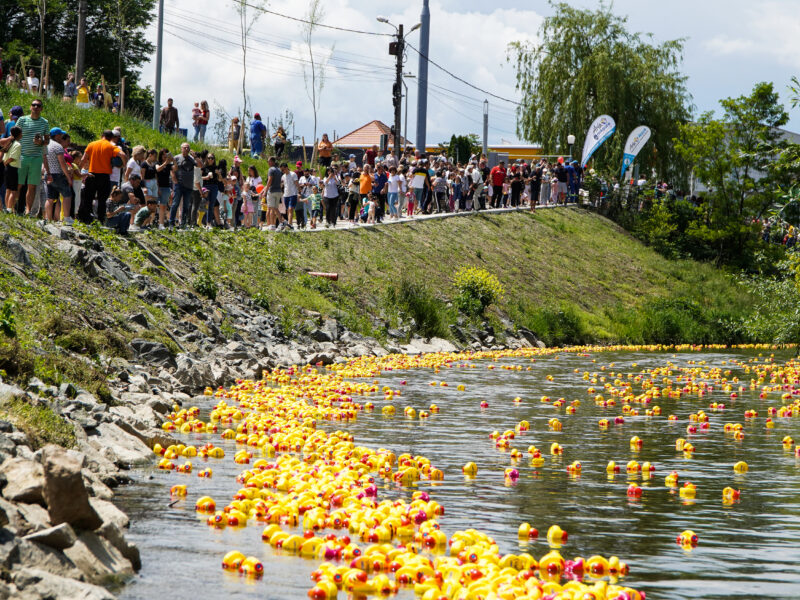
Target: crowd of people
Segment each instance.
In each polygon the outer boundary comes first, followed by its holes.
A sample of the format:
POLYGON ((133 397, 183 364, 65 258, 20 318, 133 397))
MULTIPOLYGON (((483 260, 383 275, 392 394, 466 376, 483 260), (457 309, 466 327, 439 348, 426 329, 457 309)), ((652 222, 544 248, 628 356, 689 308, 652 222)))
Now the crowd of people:
MULTIPOLYGON (((486 157, 473 155, 467 163, 455 163, 445 155, 427 155, 409 150, 399 158, 374 146, 366 151, 360 163, 353 154, 346 160, 334 161, 335 149, 326 134, 318 144, 316 165, 311 166, 299 161, 290 165, 277 155, 282 132, 273 137, 276 156, 269 157, 267 171, 261 174, 255 164, 245 165, 237 154, 230 165, 209 150, 193 151, 185 140, 176 155, 168 148, 132 147, 119 127, 105 132, 82 151, 73 146, 69 133, 50 124, 42 114, 43 102, 33 95, 28 116, 20 105, 11 108, 8 120, 0 120, 0 187, 6 211, 70 223, 74 218, 86 223, 98 220, 126 235, 131 227, 168 229, 198 227, 235 229, 259 227, 268 230, 305 229, 336 226, 339 220, 367 224, 434 213, 461 212, 494 208, 562 204, 576 201, 581 178, 580 166, 560 158, 551 164, 545 158, 531 165, 522 161, 489 167, 486 157)), ((207 103, 198 103, 195 132, 199 140, 204 137, 207 103)), ((170 121, 171 101, 161 114, 168 126, 179 123, 170 121)))

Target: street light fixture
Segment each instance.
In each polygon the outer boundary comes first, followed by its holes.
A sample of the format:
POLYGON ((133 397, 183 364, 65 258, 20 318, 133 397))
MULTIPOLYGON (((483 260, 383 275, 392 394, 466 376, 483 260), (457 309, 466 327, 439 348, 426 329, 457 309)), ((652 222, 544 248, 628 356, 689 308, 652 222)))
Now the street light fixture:
POLYGON ((415 31, 421 27, 423 25, 420 23, 418 23, 412 27, 408 32, 408 34, 409 34, 415 31))
POLYGON ((575 135, 571 134, 567 135, 567 139, 569 147, 569 157, 570 163, 572 160, 572 151, 574 143, 575 143, 576 139, 575 135))
POLYGON ((390 24, 388 18, 380 16, 379 16, 375 19, 379 22, 390 24))

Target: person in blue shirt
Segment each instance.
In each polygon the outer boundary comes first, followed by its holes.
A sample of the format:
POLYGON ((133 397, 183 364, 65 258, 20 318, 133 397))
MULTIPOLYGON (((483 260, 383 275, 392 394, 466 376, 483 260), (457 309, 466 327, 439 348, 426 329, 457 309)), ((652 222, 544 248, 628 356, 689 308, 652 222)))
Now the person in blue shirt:
POLYGON ((377 208, 376 214, 377 222, 382 222, 384 217, 386 201, 388 192, 388 176, 384 167, 383 163, 377 163, 376 172, 373 181, 373 185, 372 192, 375 199, 377 208))
POLYGON ((10 117, 8 121, 5 121, 5 133, 4 137, 9 137, 11 128, 15 126, 17 120, 24 114, 24 109, 20 106, 13 106, 10 111, 10 117))
POLYGON ((266 127, 261 120, 261 117, 259 113, 255 113, 254 118, 250 125, 250 135, 251 157, 255 158, 259 158, 260 154, 264 151, 264 145, 267 132, 266 127))
POLYGON ((583 170, 580 166, 578 160, 573 160, 570 166, 574 174, 570 181, 570 193, 572 197, 572 202, 577 202, 578 198, 578 193, 581 186, 582 180, 583 170))

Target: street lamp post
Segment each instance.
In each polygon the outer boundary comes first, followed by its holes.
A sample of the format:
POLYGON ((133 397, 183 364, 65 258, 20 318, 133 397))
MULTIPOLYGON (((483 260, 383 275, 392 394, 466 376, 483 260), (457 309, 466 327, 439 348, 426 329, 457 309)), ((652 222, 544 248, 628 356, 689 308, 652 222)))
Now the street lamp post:
POLYGON ((573 150, 573 146, 576 140, 576 139, 575 135, 571 134, 567 135, 567 139, 569 147, 569 161, 571 162, 573 159, 572 154, 573 150))
POLYGON ((403 144, 405 151, 405 147, 408 143, 407 131, 408 119, 408 103, 409 105, 408 87, 405 82, 405 78, 415 78, 415 75, 411 73, 404 73, 402 82, 405 90, 405 115, 404 119, 403 144))

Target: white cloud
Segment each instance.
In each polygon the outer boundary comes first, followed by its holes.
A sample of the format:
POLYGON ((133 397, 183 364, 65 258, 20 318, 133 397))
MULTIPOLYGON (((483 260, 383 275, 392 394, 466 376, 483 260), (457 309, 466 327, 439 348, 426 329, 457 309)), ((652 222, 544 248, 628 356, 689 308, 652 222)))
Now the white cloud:
MULTIPOLYGON (((223 105, 233 114, 241 105, 241 51, 236 44, 239 21, 230 3, 217 0, 172 0, 166 7, 161 101, 173 96, 184 123, 188 123, 192 102, 203 99, 223 105)), ((455 74, 495 94, 516 99, 514 66, 506 62, 506 46, 511 41, 533 39, 542 17, 532 10, 495 9, 487 13, 446 8, 436 1, 431 6, 430 58, 455 74)), ((314 37, 315 50, 323 54, 335 43, 333 59, 329 62, 319 115, 318 136, 324 131, 341 135, 375 118, 391 123, 393 116, 391 91, 394 75, 394 57, 388 55, 389 37, 367 36, 319 28, 314 37)), ((311 139, 314 119, 304 84, 300 57, 307 58, 298 23, 272 15, 262 16, 251 33, 253 44, 248 57, 247 88, 255 109, 265 118, 291 109, 295 116, 295 135, 311 139)), ((463 85, 430 64, 429 68, 428 143, 435 143, 456 134, 481 131, 483 93, 463 85)), ((374 21, 377 15, 387 16, 392 23, 404 23, 408 29, 419 20, 419 6, 394 12, 398 5, 385 1, 333 0, 325 3, 325 23, 346 28, 391 33, 391 27, 374 21)), ((490 98, 490 142, 513 137, 515 122, 512 105, 490 98)), ((269 3, 269 10, 302 18, 306 5, 285 1, 269 3)), ((416 121, 416 82, 409 78, 409 136, 413 141, 416 121)), ((405 71, 417 73, 418 55, 409 49, 405 71)), ((154 83, 154 62, 143 66, 143 83, 154 83)), ((148 32, 148 39, 156 40, 155 23, 148 32)), ((418 32, 407 39, 418 48, 418 32)))

